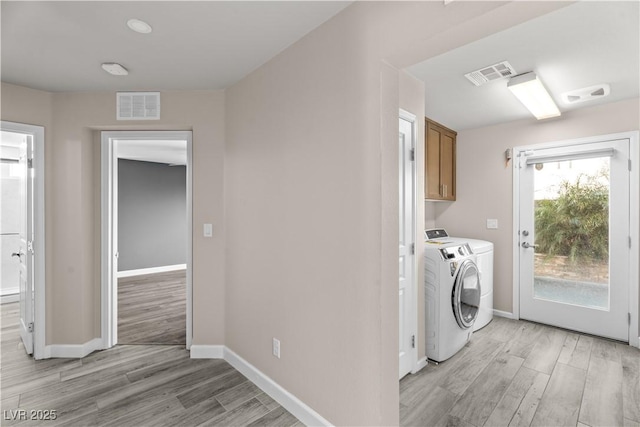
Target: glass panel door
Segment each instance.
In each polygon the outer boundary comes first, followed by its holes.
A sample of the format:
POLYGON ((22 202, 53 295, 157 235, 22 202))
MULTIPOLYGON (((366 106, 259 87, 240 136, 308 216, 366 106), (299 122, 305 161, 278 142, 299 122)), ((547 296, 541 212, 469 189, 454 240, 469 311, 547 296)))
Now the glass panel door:
POLYGON ((627 341, 628 329, 629 204, 629 140, 618 140, 522 151, 519 160, 518 176, 519 194, 519 240, 520 317, 565 328, 627 341))

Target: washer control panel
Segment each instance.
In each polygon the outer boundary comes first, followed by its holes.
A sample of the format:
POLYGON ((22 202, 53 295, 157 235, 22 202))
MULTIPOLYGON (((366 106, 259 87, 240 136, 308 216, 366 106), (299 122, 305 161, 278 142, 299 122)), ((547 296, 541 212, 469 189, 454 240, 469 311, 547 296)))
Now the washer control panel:
POLYGON ((426 240, 430 240, 435 239, 449 237, 445 229, 428 229, 424 231, 424 236, 426 240))
POLYGON ((442 248, 440 249, 440 253, 444 260, 448 260, 455 259, 460 257, 464 257, 473 254, 468 244, 464 244, 457 246, 453 246, 442 248))

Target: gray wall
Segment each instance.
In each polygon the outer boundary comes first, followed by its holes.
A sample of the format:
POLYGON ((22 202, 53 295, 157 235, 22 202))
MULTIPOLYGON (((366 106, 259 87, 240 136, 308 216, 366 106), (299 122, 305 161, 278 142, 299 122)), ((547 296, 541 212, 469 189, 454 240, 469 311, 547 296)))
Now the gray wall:
POLYGON ((156 163, 118 159, 118 226, 119 254, 118 271, 124 271, 186 263, 186 238, 187 234, 186 213, 186 166, 172 166, 156 163))

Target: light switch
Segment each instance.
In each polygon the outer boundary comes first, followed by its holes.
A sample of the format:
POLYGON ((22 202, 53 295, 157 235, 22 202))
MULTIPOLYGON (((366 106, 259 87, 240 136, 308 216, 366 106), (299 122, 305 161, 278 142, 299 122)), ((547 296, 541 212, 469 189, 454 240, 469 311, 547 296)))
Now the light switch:
POLYGON ((496 219, 487 219, 486 221, 486 225, 487 229, 498 229, 498 220, 496 219))
POLYGON ((204 224, 203 233, 205 238, 206 237, 212 237, 213 231, 213 229, 212 224, 204 224))

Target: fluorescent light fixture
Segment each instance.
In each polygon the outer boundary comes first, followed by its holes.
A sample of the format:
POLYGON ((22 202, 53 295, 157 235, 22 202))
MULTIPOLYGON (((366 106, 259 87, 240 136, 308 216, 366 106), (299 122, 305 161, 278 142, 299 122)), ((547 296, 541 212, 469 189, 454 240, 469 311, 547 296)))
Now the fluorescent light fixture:
POLYGON ((117 63, 102 63, 102 68, 107 72, 113 75, 120 76, 128 75, 128 70, 121 65, 117 63))
POLYGON ((127 24, 130 29, 136 32, 143 34, 147 34, 152 32, 152 27, 147 23, 141 20, 137 19, 134 18, 127 21, 127 24))
POLYGON ((551 97, 535 73, 529 72, 511 78, 507 86, 520 101, 538 120, 560 116, 561 113, 551 97))

